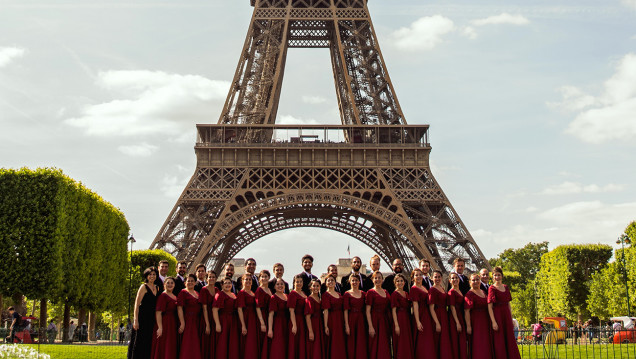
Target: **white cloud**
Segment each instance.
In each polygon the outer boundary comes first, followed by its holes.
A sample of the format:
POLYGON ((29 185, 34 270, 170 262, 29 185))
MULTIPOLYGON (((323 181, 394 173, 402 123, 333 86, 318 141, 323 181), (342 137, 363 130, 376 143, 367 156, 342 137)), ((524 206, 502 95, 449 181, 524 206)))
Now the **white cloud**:
POLYGON ((585 94, 577 88, 566 89, 560 106, 566 109, 586 110, 579 113, 566 129, 566 133, 573 135, 586 142, 593 143, 601 143, 614 140, 631 141, 636 135, 636 54, 629 53, 621 59, 613 76, 604 83, 604 92, 596 98, 585 94))
POLYGON ((604 186, 600 186, 595 184, 588 185, 584 185, 580 183, 566 181, 558 185, 548 187, 541 192, 541 194, 552 195, 574 194, 585 193, 596 193, 615 192, 623 190, 625 186, 614 184, 609 184, 604 186))
POLYGON ((319 96, 302 96, 302 102, 308 104, 319 104, 324 103, 328 100, 326 98, 319 96))
POLYGON ((158 150, 158 147, 144 142, 138 145, 121 146, 117 148, 121 152, 129 156, 134 157, 148 157, 158 150))
POLYGON ((159 134, 180 137, 183 126, 201 122, 210 122, 210 119, 218 114, 221 101, 225 98, 229 86, 227 82, 210 80, 200 76, 172 74, 139 70, 141 71, 107 71, 98 74, 98 85, 109 91, 119 94, 126 98, 85 107, 80 116, 64 120, 69 125, 82 128, 90 135, 107 136, 125 136, 159 134))
POLYGON ((558 108, 568 111, 579 111, 594 105, 597 102, 594 96, 586 94, 578 88, 573 86, 563 86, 557 90, 561 93, 561 95, 563 100, 560 102, 548 102, 549 107, 558 108))
POLYGON ((299 118, 289 115, 284 115, 279 117, 276 121, 277 124, 285 124, 289 125, 294 124, 318 124, 317 120, 311 119, 305 119, 299 118))
POLYGON ((166 174, 162 180, 161 185, 161 189, 165 196, 173 198, 180 196, 183 191, 186 187, 191 177, 191 170, 188 169, 180 165, 176 165, 176 174, 166 174))
POLYGON ((25 54, 25 50, 21 48, 13 47, 0 47, 0 68, 4 67, 8 65, 15 59, 21 57, 25 54))
POLYGON ((422 17, 411 24, 408 28, 404 27, 397 30, 392 34, 397 48, 408 51, 428 50, 432 49, 443 41, 442 36, 454 30, 455 26, 451 19, 439 15, 435 15, 430 17, 422 17))
POLYGON ((473 27, 469 26, 465 27, 464 27, 461 32, 464 36, 472 40, 472 39, 476 39, 478 36, 476 31, 473 27))
POLYGON ((474 26, 495 25, 526 25, 530 23, 528 19, 521 15, 513 15, 506 13, 501 14, 471 21, 474 26))
POLYGON ((626 6, 636 9, 636 0, 622 0, 621 2, 626 6))

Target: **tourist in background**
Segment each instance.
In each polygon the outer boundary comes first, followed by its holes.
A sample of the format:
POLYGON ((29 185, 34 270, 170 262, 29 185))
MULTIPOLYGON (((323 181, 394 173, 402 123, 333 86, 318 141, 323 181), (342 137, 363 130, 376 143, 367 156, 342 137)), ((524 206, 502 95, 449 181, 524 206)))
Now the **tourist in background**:
POLYGON ((520 356, 516 341, 513 332, 512 316, 510 302, 512 299, 510 291, 508 287, 502 283, 503 279, 503 270, 499 267, 495 267, 493 271, 493 285, 490 286, 488 296, 488 308, 492 325, 493 333, 494 358, 499 359, 518 359, 520 356))
POLYGON ((150 358, 152 348, 153 332, 155 325, 155 311, 158 293, 158 288, 154 283, 157 277, 158 273, 155 267, 149 267, 143 273, 144 282, 138 290, 134 306, 133 333, 129 345, 129 359, 137 359, 150 358))
POLYGON ((366 315, 365 317, 366 301, 365 292, 360 289, 361 281, 360 276, 353 271, 349 276, 346 282, 350 288, 343 296, 344 304, 344 314, 345 332, 347 336, 346 344, 347 346, 348 359, 367 359, 368 333, 366 326, 366 315))
POLYGON ((408 359, 413 358, 413 350, 411 326, 411 304, 408 298, 408 294, 404 289, 407 281, 405 277, 402 273, 397 273, 394 278, 395 291, 391 295, 391 302, 393 325, 392 341, 393 353, 393 358, 408 359))

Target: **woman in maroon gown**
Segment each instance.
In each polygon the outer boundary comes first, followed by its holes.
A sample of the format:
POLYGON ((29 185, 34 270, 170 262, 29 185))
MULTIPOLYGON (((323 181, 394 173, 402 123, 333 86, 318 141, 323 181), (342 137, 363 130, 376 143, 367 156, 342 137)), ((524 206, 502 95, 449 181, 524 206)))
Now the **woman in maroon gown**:
POLYGON ((374 287, 366 292, 366 314, 369 336, 369 342, 368 353, 370 359, 391 359, 390 341, 391 333, 389 322, 390 296, 386 290, 381 287, 384 279, 381 272, 375 271, 371 277, 374 287))
POLYGON ((493 271, 493 280, 494 284, 489 287, 488 300, 488 308, 493 330, 493 339, 494 357, 497 359, 519 359, 520 355, 513 331, 513 326, 510 302, 512 300, 510 291, 508 287, 502 283, 503 277, 503 270, 499 267, 495 267, 493 271))
POLYGON ((305 305, 307 297, 302 290, 303 283, 303 279, 299 274, 293 277, 293 290, 289 292, 287 303, 290 313, 291 328, 289 332, 288 353, 288 359, 307 359, 307 333, 304 319, 305 305))
POLYGON ((333 274, 329 274, 325 279, 325 284, 328 290, 323 294, 321 306, 323 310, 325 333, 325 349, 326 357, 332 359, 346 359, 347 355, 344 330, 343 297, 335 290, 336 278, 333 274))
POLYGON ((274 359, 283 359, 287 357, 288 342, 289 330, 288 332, 289 315, 289 311, 287 307, 287 296, 284 292, 284 282, 282 278, 277 278, 275 284, 275 293, 271 297, 269 305, 268 326, 268 337, 271 339, 269 351, 269 358, 274 359))
POLYGON ((177 296, 178 314, 180 322, 179 331, 182 335, 179 357, 181 359, 201 359, 201 351, 199 334, 201 307, 199 300, 199 294, 193 289, 198 278, 193 274, 189 274, 186 280, 186 288, 181 291, 177 296))
POLYGON ((442 273, 437 270, 433 272, 433 281, 434 285, 429 289, 429 310, 435 326, 434 340, 437 353, 437 358, 442 359, 446 359, 453 358, 451 348, 451 344, 449 334, 449 324, 447 310, 448 295, 442 286, 442 273))
POLYGON ((423 281, 424 275, 422 270, 415 268, 411 274, 411 281, 413 284, 409 293, 409 299, 411 300, 413 309, 413 334, 414 356, 417 358, 437 358, 434 340, 434 329, 433 324, 428 307, 428 291, 423 285, 423 281))
POLYGON ((470 344, 469 353, 471 359, 492 359, 492 351, 491 347, 492 343, 490 331, 491 329, 488 311, 487 295, 480 288, 481 281, 479 274, 471 274, 470 279, 471 288, 464 298, 465 304, 464 308, 465 314, 466 332, 470 339, 470 344))
POLYGON ((407 359, 413 358, 413 348, 411 326, 411 319, 410 312, 411 304, 408 298, 408 294, 404 290, 406 279, 402 273, 395 274, 394 281, 393 281, 396 289, 391 295, 391 302, 393 325, 392 337, 393 349, 393 354, 394 358, 407 359))
POLYGON ((217 277, 216 273, 211 269, 208 273, 208 284, 204 287, 202 289, 199 294, 199 300, 202 306, 203 317, 201 335, 201 353, 203 359, 209 359, 214 358, 216 354, 215 349, 216 336, 215 333, 215 327, 212 314, 214 299, 218 291, 215 285, 217 277))
POLYGON ((348 336, 347 343, 347 347, 348 359, 368 359, 367 350, 368 342, 367 340, 368 332, 366 328, 365 307, 366 298, 364 292, 360 290, 360 276, 352 273, 349 277, 350 290, 343 294, 344 304, 345 332, 348 336))
POLYGON ((216 331, 216 354, 215 359, 239 359, 239 329, 237 313, 237 297, 232 291, 232 282, 231 278, 227 277, 222 280, 222 291, 217 293, 213 305, 213 316, 215 321, 216 331))
POLYGON ((158 296, 156 307, 156 322, 157 324, 156 335, 153 340, 151 359, 177 359, 177 298, 172 292, 175 286, 175 282, 173 277, 167 277, 164 282, 165 291, 158 296))
POLYGON ((307 346, 308 359, 324 359, 324 345, 323 327, 324 329, 323 317, 321 307, 321 300, 320 296, 321 284, 318 279, 313 279, 310 283, 311 294, 306 298, 305 311, 305 318, 307 326, 308 339, 307 346))
POLYGON ((258 359, 260 354, 260 349, 258 345, 258 339, 260 328, 260 324, 258 321, 256 310, 256 302, 255 293, 251 291, 252 283, 252 276, 246 273, 242 278, 242 289, 238 294, 238 314, 241 325, 241 333, 242 333, 240 349, 240 358, 258 359))
POLYGON ((449 326, 450 330, 449 333, 451 341, 451 347, 453 354, 453 358, 458 359, 467 359, 467 342, 464 318, 464 298, 459 288, 459 276, 455 273, 451 273, 449 278, 452 288, 448 291, 449 305, 450 311, 449 326))
POLYGON ((269 283, 270 273, 266 270, 262 270, 259 274, 259 286, 255 292, 256 312, 260 327, 259 326, 258 347, 261 353, 260 358, 263 359, 269 359, 269 344, 270 340, 267 336, 268 328, 269 304, 272 294, 269 288, 269 283))

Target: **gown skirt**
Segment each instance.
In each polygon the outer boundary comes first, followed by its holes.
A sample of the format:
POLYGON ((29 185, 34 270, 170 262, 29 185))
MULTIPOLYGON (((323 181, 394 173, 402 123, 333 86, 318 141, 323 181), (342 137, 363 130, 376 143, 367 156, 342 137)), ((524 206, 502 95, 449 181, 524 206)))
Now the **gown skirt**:
POLYGON ((493 336, 494 358, 499 359, 519 359, 520 355, 513 330, 513 325, 511 313, 509 307, 509 303, 512 299, 508 286, 504 285, 504 291, 500 291, 494 285, 489 287, 488 298, 488 304, 493 303, 493 311, 494 317, 498 325, 498 330, 493 332, 493 336))
POLYGON ((201 305, 198 298, 196 298, 189 293, 186 288, 179 293, 177 300, 178 306, 182 307, 185 322, 185 326, 181 341, 179 356, 180 359, 201 359, 201 352, 199 332, 200 328, 201 305))
POLYGON ((347 339, 347 347, 348 359, 367 359, 368 335, 368 331, 366 321, 366 303, 365 292, 361 292, 361 298, 355 298, 350 292, 346 292, 343 296, 344 300, 344 309, 348 311, 348 317, 350 333, 347 339))
POLYGON ((223 291, 221 291, 216 294, 214 303, 213 304, 214 308, 218 308, 218 315, 221 326, 221 332, 216 332, 216 354, 215 359, 237 359, 240 357, 239 350, 239 343, 240 327, 238 322, 237 305, 238 303, 236 298, 233 298, 223 291))
POLYGON ((366 305, 371 306, 371 321, 375 332, 374 336, 369 338, 368 354, 370 359, 391 359, 392 354, 391 353, 390 343, 391 331, 389 323, 390 313, 390 296, 387 291, 383 289, 385 293, 384 298, 374 289, 370 289, 366 294, 366 305))
POLYGON ((158 296, 156 307, 156 311, 162 312, 161 318, 162 328, 162 336, 158 338, 153 335, 153 342, 151 358, 154 359, 177 359, 177 342, 178 330, 177 301, 176 297, 172 299, 167 293, 163 293, 158 296))
POLYGON ((269 313, 274 312, 273 321, 273 337, 271 338, 269 352, 269 358, 274 359, 283 359, 287 357, 289 333, 288 327, 289 323, 289 311, 287 307, 287 301, 274 294, 271 297, 269 304, 269 313))
POLYGON ((155 311, 158 294, 155 296, 146 284, 146 292, 141 301, 138 311, 138 315, 139 329, 133 331, 129 345, 129 359, 149 359, 152 351, 153 334, 156 326, 155 321, 155 311))
POLYGON ((292 327, 290 322, 289 330, 288 351, 288 359, 307 359, 307 328, 304 314, 305 310, 305 298, 295 291, 291 291, 288 297, 287 305, 288 309, 294 308, 294 318, 290 318, 290 320, 295 320, 297 330, 296 334, 293 334, 291 329, 292 327))
POLYGON ((347 359, 344 325, 343 299, 342 294, 337 298, 326 292, 322 296, 322 301, 321 306, 323 310, 328 310, 328 321, 327 326, 329 329, 329 335, 325 335, 325 349, 326 357, 332 359, 347 359))
POLYGON ((247 334, 241 336, 240 345, 240 358, 258 359, 260 355, 260 348, 258 344, 259 340, 260 324, 256 312, 256 301, 255 294, 251 295, 242 290, 237 294, 238 307, 242 309, 245 325, 247 330, 247 334))
POLYGON ((310 316, 312 330, 314 335, 314 341, 308 340, 307 345, 308 355, 308 359, 324 359, 324 321, 320 302, 311 297, 307 297, 305 301, 305 314, 310 316))
MULTIPOLYGON (((394 358, 407 359, 413 359, 413 348, 411 326, 411 314, 410 312, 411 304, 408 298, 408 292, 403 296, 395 290, 391 295, 391 305, 392 309, 396 309, 396 316, 400 331, 398 336, 394 327, 392 331, 393 355, 394 358)), ((392 320, 391 323, 395 323, 392 320)))
POLYGON ((437 332, 435 329, 435 322, 433 322, 435 346, 437 353, 437 358, 442 359, 449 359, 453 358, 452 354, 450 337, 449 334, 449 322, 447 309, 448 301, 448 297, 447 293, 439 291, 435 287, 431 287, 429 291, 429 305, 434 304, 434 310, 441 327, 441 331, 437 332))
POLYGON ((490 321, 488 310, 487 298, 485 294, 481 297, 470 290, 464 297, 465 303, 465 309, 470 309, 470 318, 472 334, 469 336, 470 342, 469 351, 471 359, 492 359, 492 341, 491 332, 492 328, 490 321))
POLYGON ((449 303, 449 327, 450 329, 449 334, 451 341, 451 347, 453 354, 453 358, 458 359, 467 359, 468 346, 464 313, 464 298, 462 294, 451 289, 448 293, 449 303), (461 328, 460 332, 457 331, 457 326, 450 310, 451 307, 455 307, 457 315, 461 328))
POLYGON ((436 358, 437 356, 434 339, 434 333, 435 329, 428 305, 428 293, 415 286, 413 286, 409 292, 409 298, 412 303, 418 302, 418 313, 420 322, 422 325, 422 331, 418 330, 416 323, 413 319, 412 331, 413 335, 414 356, 417 358, 436 358))
POLYGON ((256 307, 260 309, 266 328, 265 332, 262 331, 259 324, 259 328, 257 340, 258 340, 258 347, 260 351, 260 359, 269 359, 269 350, 271 339, 267 338, 268 326, 269 304, 271 299, 271 295, 266 292, 260 287, 256 289, 255 295, 256 307))
POLYGON ((215 324, 212 311, 214 299, 218 291, 212 284, 211 288, 214 294, 210 293, 210 286, 207 286, 202 289, 199 294, 199 300, 202 306, 205 304, 207 311, 210 329, 210 334, 205 334, 205 321, 202 312, 200 320, 201 355, 203 359, 210 359, 214 358, 216 354, 215 349, 216 337, 215 324))

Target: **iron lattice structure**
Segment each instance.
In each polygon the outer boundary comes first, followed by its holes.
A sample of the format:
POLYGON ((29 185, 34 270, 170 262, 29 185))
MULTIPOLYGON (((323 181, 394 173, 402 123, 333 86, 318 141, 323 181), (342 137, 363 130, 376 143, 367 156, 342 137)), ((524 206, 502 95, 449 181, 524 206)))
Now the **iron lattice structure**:
POLYGON ((198 137, 196 147, 197 169, 150 247, 162 249, 191 264, 204 263, 217 270, 249 244, 268 234, 285 229, 303 227, 321 227, 348 234, 369 246, 388 262, 395 258, 404 258, 407 269, 412 269, 420 258, 428 258, 434 267, 447 272, 455 256, 464 258, 470 271, 489 265, 430 171, 429 158, 428 125, 407 125, 385 65, 365 0, 250 0, 254 10, 244 46, 224 108, 217 125, 197 125, 198 137), (342 125, 275 125, 288 48, 329 48, 342 125))

